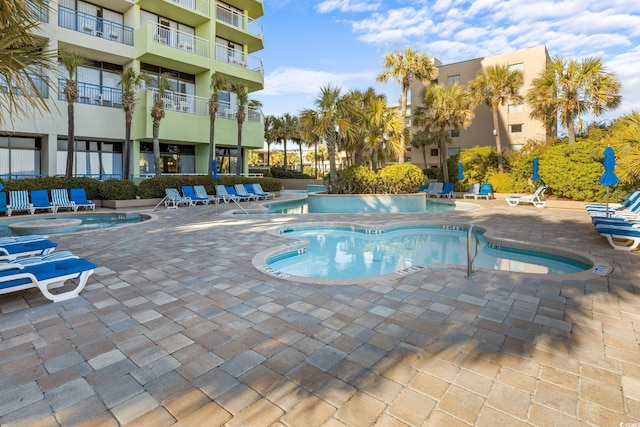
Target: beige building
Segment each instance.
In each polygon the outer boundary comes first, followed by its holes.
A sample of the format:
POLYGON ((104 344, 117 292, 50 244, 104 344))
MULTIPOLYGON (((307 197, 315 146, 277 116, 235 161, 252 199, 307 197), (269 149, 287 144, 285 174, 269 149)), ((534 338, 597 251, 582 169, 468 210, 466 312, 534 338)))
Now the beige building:
MULTIPOLYGON (((524 78, 522 94, 526 93, 532 82, 543 70, 549 57, 544 45, 493 56, 474 59, 446 65, 438 65, 439 74, 435 84, 452 84, 456 83, 466 86, 484 67, 494 65, 507 65, 521 70, 524 78)), ((544 140, 548 134, 543 123, 529 118, 531 108, 525 103, 499 106, 499 129, 503 150, 519 150, 528 140, 544 140)), ((474 121, 468 128, 458 131, 450 131, 451 141, 448 147, 448 156, 452 156, 465 149, 477 146, 495 145, 493 121, 490 107, 483 104, 476 109, 474 121)), ((435 168, 439 166, 439 154, 437 145, 424 147, 428 165, 424 165, 422 149, 411 148, 411 162, 419 166, 435 168)), ((414 83, 411 92, 411 106, 413 110, 422 105, 421 99, 424 86, 420 83, 414 83)), ((412 133, 420 129, 412 126, 412 133)))

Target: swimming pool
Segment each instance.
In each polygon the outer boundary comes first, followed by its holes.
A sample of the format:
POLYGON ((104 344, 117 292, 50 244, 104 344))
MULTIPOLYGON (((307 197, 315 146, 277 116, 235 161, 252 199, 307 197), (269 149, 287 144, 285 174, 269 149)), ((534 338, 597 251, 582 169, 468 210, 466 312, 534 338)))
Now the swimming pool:
MULTIPOLYGON (((309 206, 308 199, 305 198, 289 201, 271 203, 264 206, 268 209, 264 214, 303 214, 316 213, 309 206)), ((423 209, 417 212, 443 212, 464 211, 477 209, 477 206, 469 203, 460 203, 452 201, 437 201, 426 199, 423 209)), ((352 209, 340 211, 341 207, 337 207, 337 213, 345 213, 358 212, 356 213, 369 212, 371 213, 376 212, 387 213, 390 211, 383 209, 368 209, 358 210, 352 209)))
POLYGON ((111 213, 109 214, 103 214, 69 215, 24 217, 20 218, 14 217, 9 221, 0 221, 0 237, 15 236, 33 234, 57 234, 93 230, 137 223, 150 219, 152 216, 133 213, 111 213), (11 226, 16 224, 28 226, 32 224, 35 226, 27 229, 12 229, 11 226), (55 225, 51 226, 47 222, 59 221, 60 220, 60 228, 55 225), (38 223, 44 225, 39 228, 38 223), (66 227, 65 224, 74 224, 66 227))
MULTIPOLYGON (((467 266, 467 227, 444 225, 398 225, 380 229, 341 225, 319 225, 313 226, 284 227, 278 230, 278 234, 298 239, 280 250, 269 254, 265 258, 265 269, 276 274, 327 280, 362 278, 407 272, 433 265, 446 265, 467 266)), ((485 238, 483 230, 476 229, 474 235, 477 240, 477 256, 473 265, 480 269, 542 274, 572 274, 591 270, 594 264, 590 259, 559 250, 538 249, 527 245, 499 244, 485 238)), ((472 247, 475 253, 476 248, 474 240, 472 247)))

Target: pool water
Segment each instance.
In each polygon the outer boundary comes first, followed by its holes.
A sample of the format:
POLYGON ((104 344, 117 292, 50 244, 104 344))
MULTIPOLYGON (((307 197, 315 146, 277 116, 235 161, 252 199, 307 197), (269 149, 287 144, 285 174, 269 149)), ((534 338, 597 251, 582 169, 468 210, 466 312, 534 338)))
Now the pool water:
MULTIPOLYGON (((459 227, 435 226, 402 227, 375 232, 347 227, 333 227, 320 226, 285 230, 282 235, 304 239, 309 242, 305 250, 282 253, 267 260, 267 265, 274 270, 296 276, 324 279, 362 278, 387 274, 429 264, 447 264, 467 266, 467 230, 459 227)), ((568 274, 590 270, 594 266, 585 260, 574 259, 561 255, 532 250, 490 244, 480 233, 475 233, 478 243, 478 255, 474 263, 474 267, 492 270, 547 274, 568 274)))
POLYGON ((66 215, 57 217, 44 217, 40 216, 16 217, 10 221, 0 221, 0 237, 4 237, 31 234, 57 234, 92 230, 117 226, 141 222, 150 218, 144 215, 129 213, 115 213, 111 214, 66 215), (19 223, 26 223, 30 221, 42 221, 48 218, 78 219, 82 221, 79 225, 71 227, 61 228, 49 228, 45 230, 16 231, 9 228, 10 224, 19 223))
MULTIPOLYGON (((265 214, 305 214, 314 213, 309 211, 309 207, 306 199, 292 200, 294 201, 272 203, 266 206, 268 210, 265 214)), ((439 202, 427 200, 423 212, 450 212, 455 211, 475 209, 476 207, 470 204, 458 204, 450 202, 439 202)))

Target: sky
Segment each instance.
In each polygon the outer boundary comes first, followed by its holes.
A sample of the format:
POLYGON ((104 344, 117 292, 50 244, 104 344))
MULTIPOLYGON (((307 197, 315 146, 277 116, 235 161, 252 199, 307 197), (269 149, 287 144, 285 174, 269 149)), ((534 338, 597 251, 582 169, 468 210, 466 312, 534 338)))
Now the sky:
POLYGON ((251 98, 261 100, 264 114, 280 115, 286 112, 296 116, 305 108, 314 108, 314 101, 323 86, 329 84, 341 87, 344 92, 353 89, 364 90, 371 87, 386 95, 390 104, 397 104, 400 91, 396 82, 376 83, 376 77, 383 69, 383 60, 386 53, 403 50, 407 47, 435 58, 446 64, 498 54, 544 44, 551 56, 580 60, 592 57, 600 57, 622 83, 622 103, 620 107, 596 120, 607 121, 640 108, 640 0, 304 0, 264 0, 264 16, 259 19, 263 28, 265 49, 254 53, 263 63, 265 75, 264 90, 251 94, 251 98))

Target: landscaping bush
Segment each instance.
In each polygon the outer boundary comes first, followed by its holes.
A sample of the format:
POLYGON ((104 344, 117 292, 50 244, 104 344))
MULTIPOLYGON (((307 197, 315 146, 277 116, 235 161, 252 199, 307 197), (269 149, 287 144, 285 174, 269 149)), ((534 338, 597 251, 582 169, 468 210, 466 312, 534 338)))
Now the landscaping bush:
POLYGON ((375 193, 377 188, 378 178, 374 171, 365 166, 351 166, 336 172, 338 176, 336 194, 371 194, 375 193))
POLYGON ((100 199, 105 200, 124 200, 135 199, 138 191, 137 187, 133 182, 115 179, 109 179, 100 183, 100 199))
POLYGON ((424 175, 421 169, 413 164, 404 163, 402 164, 396 164, 387 166, 381 169, 378 173, 379 178, 378 183, 378 192, 385 194, 403 194, 416 192, 425 181, 424 175))
POLYGON ((87 197, 91 199, 101 199, 101 182, 93 178, 79 177, 66 178, 64 177, 36 177, 34 178, 28 178, 5 181, 3 181, 4 189, 7 192, 12 191, 45 189, 49 191, 53 189, 59 189, 82 188, 86 189, 87 197))
MULTIPOLYGON (((215 184, 211 177, 206 175, 189 175, 181 176, 178 175, 174 176, 163 176, 145 179, 138 184, 138 192, 141 198, 161 198, 165 196, 164 188, 176 188, 180 190, 183 185, 203 185, 209 194, 215 194, 215 184)), ((282 185, 280 179, 270 178, 250 178, 239 176, 233 176, 225 175, 220 177, 216 184, 223 185, 233 185, 239 183, 260 183, 264 191, 271 192, 280 191, 282 185)))
POLYGON ((489 182, 492 186, 493 191, 499 193, 510 193, 514 192, 515 182, 512 176, 509 174, 504 173, 500 174, 499 173, 490 177, 487 182, 489 182))
POLYGON ((277 166, 273 166, 270 171, 272 177, 276 178, 285 179, 315 179, 315 177, 310 175, 305 174, 295 170, 288 169, 286 170, 282 167, 277 166))

